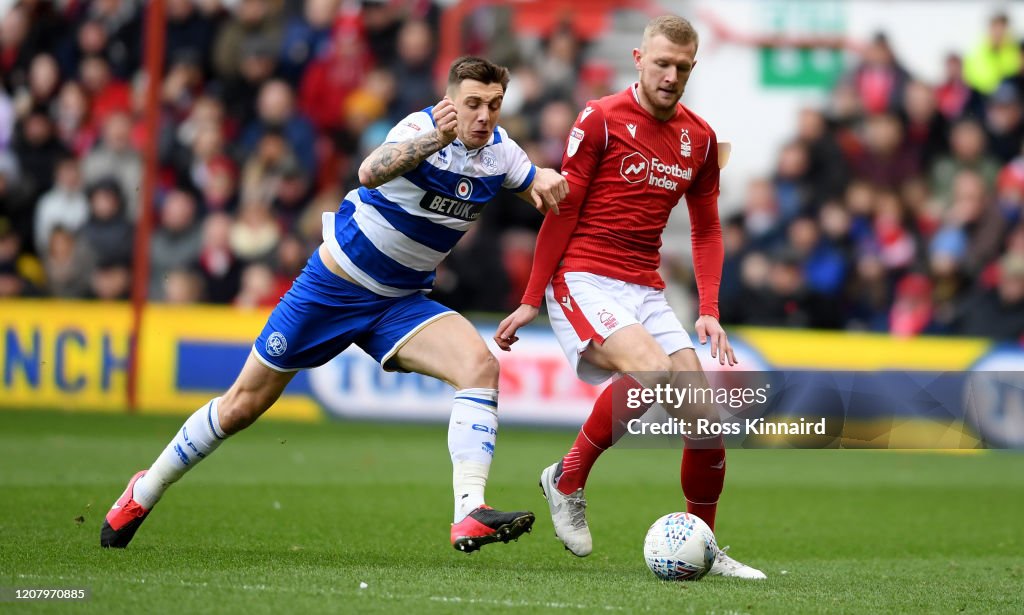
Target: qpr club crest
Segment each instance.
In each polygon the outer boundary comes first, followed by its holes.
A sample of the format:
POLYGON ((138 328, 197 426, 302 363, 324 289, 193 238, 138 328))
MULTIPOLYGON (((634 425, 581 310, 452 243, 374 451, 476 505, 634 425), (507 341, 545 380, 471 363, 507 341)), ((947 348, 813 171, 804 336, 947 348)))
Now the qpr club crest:
POLYGON ((490 174, 496 174, 498 171, 498 165, 494 153, 488 149, 485 149, 480 156, 482 165, 485 171, 490 174))
POLYGON ((468 178, 461 178, 456 185, 455 189, 455 193, 458 198, 463 200, 467 200, 471 197, 473 190, 473 184, 468 178))
POLYGON ((275 357, 280 356, 286 352, 287 348, 287 341, 285 336, 279 332, 274 332, 269 337, 266 343, 266 350, 268 354, 275 357))

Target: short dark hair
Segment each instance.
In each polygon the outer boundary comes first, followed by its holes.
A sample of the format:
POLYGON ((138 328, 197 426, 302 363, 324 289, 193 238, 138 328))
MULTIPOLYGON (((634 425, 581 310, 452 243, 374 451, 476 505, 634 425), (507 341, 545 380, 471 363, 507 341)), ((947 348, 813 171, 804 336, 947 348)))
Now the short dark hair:
POLYGON ((458 85, 463 81, 469 79, 478 81, 485 84, 500 83, 504 92, 507 87, 510 77, 509 71, 506 67, 495 64, 483 58, 475 56, 462 56, 453 62, 449 71, 448 86, 458 85))

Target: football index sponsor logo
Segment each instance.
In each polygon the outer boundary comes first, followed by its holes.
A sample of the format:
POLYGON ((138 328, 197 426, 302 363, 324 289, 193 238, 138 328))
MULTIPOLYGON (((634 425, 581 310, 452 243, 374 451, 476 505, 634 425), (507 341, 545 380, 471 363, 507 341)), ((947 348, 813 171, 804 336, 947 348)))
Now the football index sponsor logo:
POLYGON ((692 181, 692 168, 684 169, 674 163, 669 165, 656 158, 649 160, 638 152, 633 152, 623 157, 620 167, 620 174, 628 183, 635 184, 646 181, 649 185, 675 192, 679 187, 679 180, 692 181))
POLYGON ((633 152, 623 157, 620 167, 620 175, 629 183, 634 184, 644 182, 647 178, 649 161, 643 155, 638 152, 633 152))
POLYGON ((655 186, 671 191, 676 191, 679 186, 678 182, 670 178, 673 178, 689 181, 692 180, 692 168, 683 169, 676 164, 667 165, 658 159, 654 157, 651 162, 651 172, 648 184, 655 186))

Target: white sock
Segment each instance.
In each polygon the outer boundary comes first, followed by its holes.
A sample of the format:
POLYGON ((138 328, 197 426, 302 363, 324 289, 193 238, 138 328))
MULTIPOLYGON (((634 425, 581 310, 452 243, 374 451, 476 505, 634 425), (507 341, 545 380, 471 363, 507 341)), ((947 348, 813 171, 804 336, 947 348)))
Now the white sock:
POLYGON ((145 474, 135 483, 132 498, 144 508, 150 509, 159 501, 166 489, 216 449, 227 436, 220 426, 217 410, 219 397, 212 400, 189 417, 175 436, 145 474))
POLYGON ((453 465, 453 485, 455 501, 454 523, 462 521, 468 513, 484 504, 484 491, 494 450, 498 423, 497 414, 498 391, 494 389, 475 388, 456 391, 449 426, 448 439, 449 449, 453 465))

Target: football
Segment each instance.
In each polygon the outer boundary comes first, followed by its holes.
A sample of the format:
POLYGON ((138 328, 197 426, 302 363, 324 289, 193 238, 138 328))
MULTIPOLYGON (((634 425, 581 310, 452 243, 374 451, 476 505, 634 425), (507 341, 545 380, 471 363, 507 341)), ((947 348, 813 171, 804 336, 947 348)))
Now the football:
POLYGON ((677 581, 685 580, 694 581, 701 579, 709 572, 715 561, 718 549, 714 534, 707 524, 698 517, 688 513, 676 512, 663 516, 653 523, 647 533, 644 544, 644 554, 647 565, 654 574, 662 580, 677 581))

